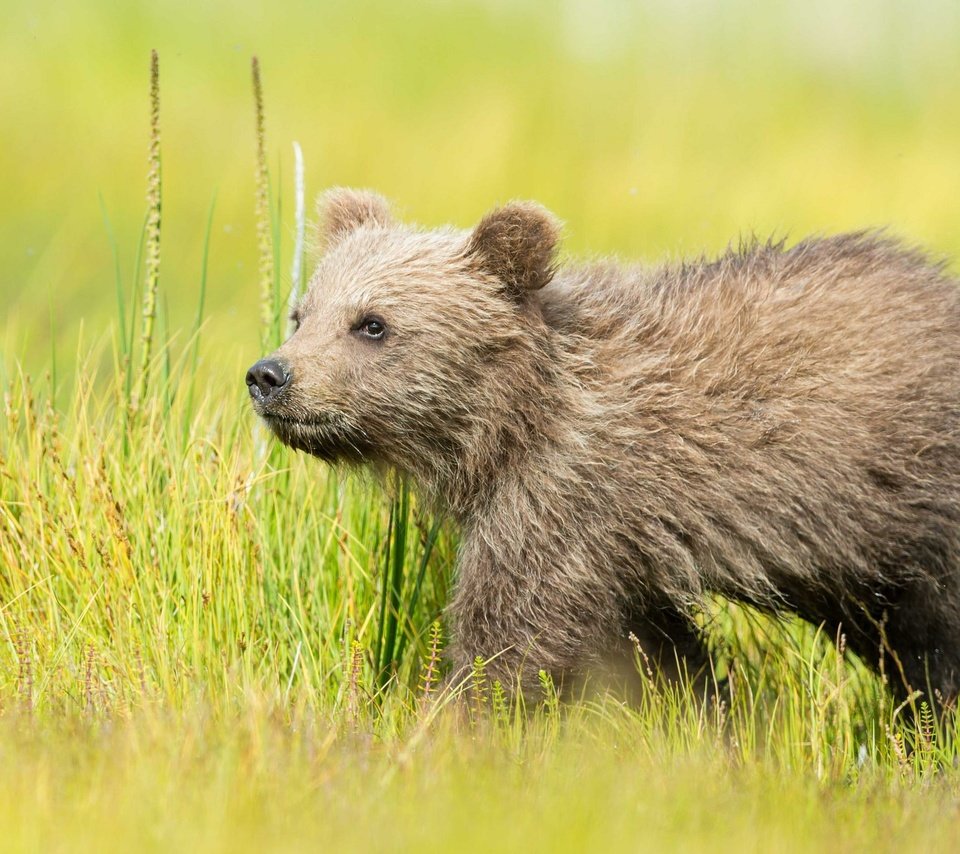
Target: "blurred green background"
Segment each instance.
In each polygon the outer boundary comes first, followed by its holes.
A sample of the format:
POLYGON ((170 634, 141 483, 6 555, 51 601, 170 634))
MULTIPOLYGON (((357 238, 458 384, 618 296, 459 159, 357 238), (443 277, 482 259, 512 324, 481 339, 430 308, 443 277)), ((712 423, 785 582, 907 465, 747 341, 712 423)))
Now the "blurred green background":
POLYGON ((149 49, 160 50, 164 198, 161 283, 173 331, 187 326, 194 315, 207 210, 217 194, 211 245, 206 360, 239 369, 258 354, 253 117, 249 63, 254 53, 262 62, 272 182, 281 196, 284 274, 290 276, 293 139, 304 147, 309 197, 331 184, 372 186, 391 197, 406 216, 427 224, 471 225, 488 207, 512 197, 537 198, 566 220, 569 252, 610 253, 653 260, 720 249, 743 233, 790 235, 882 224, 941 253, 960 254, 960 5, 954 0, 776 3, 709 0, 465 0, 254 3, 240 0, 134 2, 6 0, 0 25, 0 351, 8 369, 15 358, 38 371, 50 360, 52 334, 60 360, 72 358, 81 321, 86 342, 106 340, 115 311, 114 262, 99 197, 112 220, 122 273, 129 288, 145 206, 149 49))

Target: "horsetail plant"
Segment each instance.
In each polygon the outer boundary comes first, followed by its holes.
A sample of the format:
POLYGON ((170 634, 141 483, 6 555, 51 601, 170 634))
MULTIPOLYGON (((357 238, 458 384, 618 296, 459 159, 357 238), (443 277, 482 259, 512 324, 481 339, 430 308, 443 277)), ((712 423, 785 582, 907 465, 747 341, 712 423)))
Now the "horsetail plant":
POLYGON ((546 711, 551 715, 556 715, 559 711, 559 694, 551 674, 542 668, 538 673, 538 678, 543 696, 543 704, 546 711))
POLYGON ((425 701, 429 700, 435 688, 439 676, 442 630, 439 620, 435 620, 431 625, 429 636, 429 647, 428 654, 423 666, 420 683, 421 696, 425 701))
POLYGON ((348 664, 346 711, 346 720, 351 730, 358 731, 360 727, 363 662, 363 648, 359 640, 355 639, 351 642, 348 664))
POLYGON ((479 723, 484 717, 488 699, 488 683, 486 671, 486 662, 482 656, 476 656, 472 665, 470 692, 470 701, 473 724, 479 723))
POLYGON ((509 722, 509 700, 500 679, 493 680, 491 688, 491 710, 493 720, 496 726, 505 729, 509 722))

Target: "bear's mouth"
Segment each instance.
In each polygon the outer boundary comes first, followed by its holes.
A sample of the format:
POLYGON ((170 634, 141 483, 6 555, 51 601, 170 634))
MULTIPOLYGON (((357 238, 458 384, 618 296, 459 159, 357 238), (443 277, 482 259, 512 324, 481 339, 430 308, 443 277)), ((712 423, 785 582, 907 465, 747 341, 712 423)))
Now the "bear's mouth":
POLYGON ((300 419, 282 415, 264 413, 261 417, 281 442, 294 449, 311 455, 330 463, 342 462, 363 463, 369 459, 371 451, 370 443, 363 432, 346 423, 344 419, 335 415, 322 418, 300 419))

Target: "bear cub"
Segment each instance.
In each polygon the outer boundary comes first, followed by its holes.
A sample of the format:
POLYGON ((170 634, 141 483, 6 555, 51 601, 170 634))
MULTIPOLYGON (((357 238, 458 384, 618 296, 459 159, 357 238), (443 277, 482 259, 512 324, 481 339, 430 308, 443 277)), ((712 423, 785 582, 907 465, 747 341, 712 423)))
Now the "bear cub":
POLYGON ((943 265, 884 236, 868 232, 806 240, 796 245, 750 243, 716 258, 653 267, 609 262, 558 263, 558 221, 536 203, 513 202, 490 212, 473 230, 423 230, 396 222, 384 200, 370 192, 335 189, 320 200, 323 255, 293 318, 297 330, 277 351, 251 368, 246 379, 254 408, 283 443, 332 463, 371 464, 410 476, 424 499, 456 521, 462 537, 455 594, 449 608, 455 666, 490 657, 490 676, 521 690, 535 686, 541 668, 567 687, 629 649, 631 633, 667 675, 701 670, 706 659, 692 613, 710 592, 772 612, 793 612, 838 635, 871 666, 882 666, 901 697, 916 689, 951 702, 960 690, 960 289, 943 265))

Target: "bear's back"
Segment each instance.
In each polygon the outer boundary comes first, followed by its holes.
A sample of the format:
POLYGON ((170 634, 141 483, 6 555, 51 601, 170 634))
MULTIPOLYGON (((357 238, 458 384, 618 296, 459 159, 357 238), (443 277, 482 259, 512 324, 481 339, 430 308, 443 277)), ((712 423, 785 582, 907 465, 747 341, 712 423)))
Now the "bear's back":
POLYGON ((545 322, 596 363, 601 377, 615 377, 627 382, 649 380, 651 371, 688 388, 714 395, 726 391, 756 398, 792 392, 809 395, 815 385, 913 385, 926 386, 935 375, 952 383, 960 370, 960 289, 939 264, 880 235, 861 233, 807 240, 787 250, 780 244, 753 242, 713 260, 646 268, 602 262, 565 269, 539 296, 545 322))

